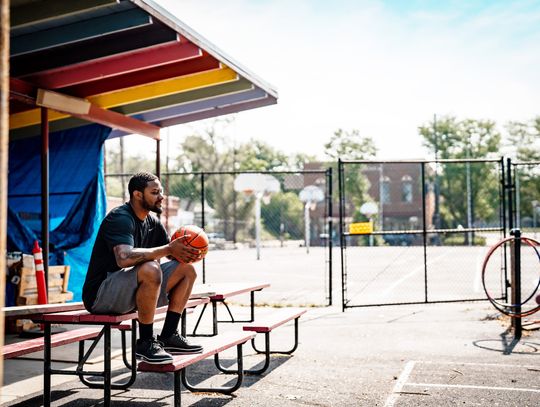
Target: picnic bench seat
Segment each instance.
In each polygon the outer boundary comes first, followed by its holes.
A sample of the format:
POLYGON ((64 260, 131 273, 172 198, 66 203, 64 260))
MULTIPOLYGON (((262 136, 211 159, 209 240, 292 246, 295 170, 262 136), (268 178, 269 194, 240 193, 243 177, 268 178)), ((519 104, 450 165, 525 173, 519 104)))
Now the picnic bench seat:
POLYGON ((253 332, 264 334, 265 338, 265 346, 263 350, 256 349, 255 338, 251 339, 252 348, 258 353, 265 354, 265 360, 263 366, 258 369, 246 370, 247 373, 256 374, 260 374, 268 369, 270 362, 270 354, 276 353, 287 354, 291 354, 297 349, 298 343, 298 322, 300 317, 307 312, 305 309, 283 308, 269 315, 257 319, 257 321, 251 323, 243 326, 243 330, 253 332), (270 333, 275 329, 283 325, 292 320, 294 320, 294 336, 295 338, 293 347, 289 350, 281 351, 271 350, 270 343, 270 333))
POLYGON ((197 334, 197 330, 208 304, 205 304, 201 312, 192 332, 192 336, 214 336, 218 334, 218 323, 253 322, 255 317, 255 301, 254 296, 256 291, 259 291, 270 286, 270 283, 257 283, 234 282, 230 283, 215 283, 198 285, 194 287, 194 291, 207 292, 211 293, 209 296, 212 309, 212 334, 197 334), (226 301, 229 297, 250 293, 250 319, 246 320, 239 320, 235 319, 226 301), (218 320, 217 313, 217 303, 223 304, 227 310, 231 320, 218 320))
POLYGON ((228 332, 204 339, 202 344, 203 348, 202 352, 198 354, 182 355, 173 355, 174 359, 172 363, 159 365, 140 362, 137 369, 142 372, 174 373, 174 407, 180 407, 181 403, 181 383, 189 390, 193 392, 216 392, 226 394, 230 394, 237 390, 242 384, 244 371, 243 366, 243 360, 242 347, 245 342, 253 339, 256 333, 238 331, 234 332, 228 332), (226 372, 236 374, 236 380, 233 385, 224 387, 204 387, 194 386, 189 383, 186 374, 186 368, 200 361, 213 356, 216 366, 219 366, 219 353, 235 346, 237 347, 236 362, 237 366, 237 370, 230 370, 226 372))
MULTIPOLYGON (((84 340, 93 339, 99 335, 101 328, 95 327, 85 327, 67 331, 66 331, 51 335, 51 347, 56 347, 84 340)), ((44 337, 31 339, 2 346, 2 355, 4 359, 9 359, 40 351, 44 350, 44 337)))
MULTIPOLYGON (((34 317, 34 321, 44 323, 44 406, 49 407, 51 402, 51 375, 55 374, 70 375, 76 375, 83 384, 90 388, 104 389, 104 406, 110 406, 111 396, 111 389, 128 389, 136 380, 136 356, 134 350, 136 346, 136 320, 138 316, 137 312, 117 315, 93 314, 83 309, 39 315, 34 317), (51 353, 52 343, 51 326, 53 324, 73 324, 99 326, 94 328, 99 332, 93 339, 93 343, 85 353, 84 347, 84 340, 79 341, 79 361, 75 370, 65 370, 53 369, 51 365, 51 353), (127 361, 125 338, 122 343, 124 362, 131 371, 131 376, 122 382, 112 382, 111 367, 111 331, 125 323, 131 325, 131 361, 127 361), (84 370, 84 366, 102 337, 104 338, 104 369, 100 372, 84 370), (102 377, 103 381, 90 381, 86 377, 102 377)), ((208 303, 208 299, 199 298, 188 301, 187 307, 193 307, 201 303, 208 303)), ((165 315, 167 307, 160 307, 156 312, 159 319, 161 314, 165 315)), ((123 335, 128 329, 120 328, 123 335)))

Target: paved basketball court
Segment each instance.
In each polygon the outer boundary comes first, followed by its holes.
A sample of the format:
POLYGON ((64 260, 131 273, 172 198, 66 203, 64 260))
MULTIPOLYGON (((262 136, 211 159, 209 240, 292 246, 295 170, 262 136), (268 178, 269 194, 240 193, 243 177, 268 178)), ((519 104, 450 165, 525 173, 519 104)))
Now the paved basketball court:
MULTIPOLYGON (((276 355, 268 372, 261 376, 247 376, 242 387, 232 396, 182 391, 183 405, 188 406, 374 406, 389 407, 422 406, 540 406, 540 331, 525 331, 522 340, 514 344, 507 317, 501 319, 488 302, 479 302, 354 308, 341 313, 339 288, 336 284, 335 307, 311 307, 300 323, 300 346, 293 356, 276 355)), ((249 257, 250 249, 245 252, 244 260, 225 253, 211 253, 212 262, 207 275, 209 281, 271 281, 272 287, 256 295, 257 302, 269 303, 302 301, 305 306, 324 299, 324 271, 319 262, 324 255, 312 250, 309 256, 301 256, 298 250, 263 250, 264 262, 249 257)), ((5 363, 6 384, 3 389, 5 406, 27 407, 41 405, 42 364, 35 360, 10 360, 5 363)), ((129 391, 113 391, 113 406, 172 406, 172 376, 142 373, 129 391)), ((53 396, 54 406, 98 406, 103 392, 88 389, 76 380, 56 385, 53 396)), ((192 371, 192 382, 218 385, 227 382, 227 378, 217 374, 210 359, 192 371)), ((274 332, 272 342, 276 347, 288 348, 292 340, 292 327, 284 327, 274 332)), ((60 367, 71 367, 69 360, 75 358, 76 346, 53 352, 53 357, 66 360, 60 367)), ((249 312, 247 297, 235 299, 233 311, 240 318, 249 312)), ((252 367, 261 363, 261 357, 246 346, 245 366, 252 367)), ((256 313, 271 313, 274 307, 262 307, 256 313)), ((118 356, 115 361, 118 373, 122 373, 121 360, 118 356)), ((226 324, 223 329, 234 329, 234 325, 226 324)), ((340 283, 337 273, 335 283, 340 283)))

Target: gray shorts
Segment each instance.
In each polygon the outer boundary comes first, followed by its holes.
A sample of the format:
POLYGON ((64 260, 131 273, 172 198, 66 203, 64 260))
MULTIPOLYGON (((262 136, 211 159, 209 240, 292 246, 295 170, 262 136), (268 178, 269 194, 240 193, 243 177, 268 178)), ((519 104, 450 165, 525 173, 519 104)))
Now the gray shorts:
MULTIPOLYGON (((137 274, 139 266, 136 266, 114 272, 108 273, 107 277, 101 284, 98 291, 97 296, 91 309, 91 313, 102 314, 123 314, 132 312, 136 310, 136 292, 138 287, 137 274)), ((170 276, 179 263, 175 259, 161 264, 162 276, 162 284, 157 306, 160 307, 168 304, 168 297, 166 291, 167 282, 170 276)))

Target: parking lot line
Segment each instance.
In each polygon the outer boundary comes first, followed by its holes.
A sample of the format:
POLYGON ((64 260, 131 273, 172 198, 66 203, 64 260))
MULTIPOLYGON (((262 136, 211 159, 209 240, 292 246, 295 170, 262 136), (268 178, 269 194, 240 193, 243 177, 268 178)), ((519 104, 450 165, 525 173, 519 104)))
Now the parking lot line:
POLYGON ((425 387, 452 388, 474 389, 487 390, 512 391, 527 392, 540 393, 540 389, 519 388, 509 387, 488 386, 468 385, 439 384, 431 383, 406 383, 402 386, 425 387))
POLYGON ((387 399, 385 403, 384 407, 393 407, 399 397, 403 387, 408 379, 415 365, 415 361, 409 361, 405 366, 398 379, 390 395, 387 399))

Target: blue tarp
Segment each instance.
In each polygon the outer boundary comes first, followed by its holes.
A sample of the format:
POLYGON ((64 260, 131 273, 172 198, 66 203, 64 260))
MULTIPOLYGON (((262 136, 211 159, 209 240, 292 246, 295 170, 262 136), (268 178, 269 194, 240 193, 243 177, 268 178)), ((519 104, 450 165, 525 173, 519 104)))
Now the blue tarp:
MULTIPOLYGON (((106 213, 106 201, 103 170, 103 143, 112 129, 94 124, 75 129, 51 133, 49 139, 49 162, 50 174, 49 179, 50 199, 49 203, 50 221, 50 264, 66 264, 71 266, 69 290, 73 292, 75 301, 80 301, 82 288, 94 240, 101 222, 106 213)), ((41 136, 10 142, 9 150, 8 203, 8 251, 20 251, 26 253, 31 253, 34 240, 41 241, 41 136)))

